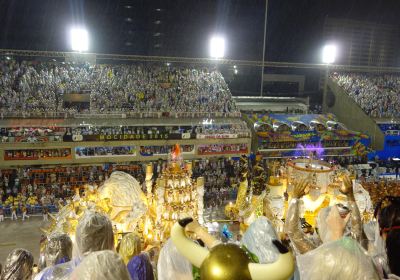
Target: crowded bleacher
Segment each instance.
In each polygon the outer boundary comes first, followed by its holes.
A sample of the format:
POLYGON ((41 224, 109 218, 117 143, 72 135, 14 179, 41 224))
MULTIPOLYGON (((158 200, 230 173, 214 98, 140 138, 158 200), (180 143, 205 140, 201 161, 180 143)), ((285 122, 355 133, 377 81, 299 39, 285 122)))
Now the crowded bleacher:
POLYGON ((352 73, 333 73, 331 76, 346 92, 364 111, 365 113, 374 118, 398 118, 400 115, 400 76, 391 74, 374 74, 352 73))
POLYGON ((2 116, 53 115, 60 113, 105 113, 152 112, 169 114, 170 112, 185 113, 201 113, 205 114, 214 113, 228 114, 238 112, 230 92, 221 73, 216 70, 202 68, 196 69, 192 68, 164 67, 153 65, 132 64, 106 65, 97 65, 66 63, 56 63, 33 61, 21 61, 2 59, 0 63, 0 107, 2 116), (64 104, 64 95, 73 93, 84 94, 90 94, 90 104, 64 104))

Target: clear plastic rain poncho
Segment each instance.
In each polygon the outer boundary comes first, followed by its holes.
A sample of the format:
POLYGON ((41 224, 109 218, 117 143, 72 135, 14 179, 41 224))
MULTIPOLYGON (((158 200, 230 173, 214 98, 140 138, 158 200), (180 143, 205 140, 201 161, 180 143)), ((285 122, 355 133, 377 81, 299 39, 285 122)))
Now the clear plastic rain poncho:
POLYGON ((376 280, 380 279, 371 258, 364 249, 360 246, 358 242, 351 238, 345 237, 336 241, 334 241, 325 243, 317 248, 297 257, 297 261, 300 273, 300 278, 310 280, 335 280, 339 279, 376 280))
POLYGON ((318 234, 323 243, 327 242, 332 241, 332 239, 326 220, 327 222, 327 219, 331 210, 331 207, 325 207, 327 208, 322 208, 318 214, 317 219, 318 234))
POLYGON ((251 253, 255 254, 258 258, 260 263, 270 263, 275 262, 278 258, 279 252, 275 246, 272 242, 273 239, 279 240, 274 228, 269 220, 265 217, 261 217, 252 223, 244 234, 242 239, 242 243, 251 253))
POLYGON ((121 257, 116 253, 112 251, 108 250, 104 250, 90 253, 71 274, 70 280, 79 280, 83 279, 88 280, 131 280, 127 269, 121 257))
POLYGON ((141 243, 140 236, 135 233, 129 233, 124 236, 120 242, 119 253, 123 259, 126 264, 135 256, 141 253, 142 249, 141 243))
POLYGON ((51 266, 70 261, 72 257, 72 241, 70 237, 66 234, 58 233, 52 233, 47 239, 47 243, 45 253, 46 267, 51 266))
POLYGON ((92 252, 104 250, 112 250, 114 246, 114 241, 111 221, 104 215, 97 212, 88 211, 80 218, 76 231, 76 235, 75 237, 79 256, 66 263, 47 268, 40 279, 43 280, 62 280, 67 279, 72 272, 80 263, 83 257, 92 252))
POLYGON ((170 238, 164 245, 161 250, 158 261, 157 268, 158 280, 172 280, 170 279, 179 280, 193 280, 192 271, 192 266, 190 262, 183 256, 179 252, 170 238))
POLYGON ((103 250, 112 250, 114 246, 114 239, 112 225, 110 219, 106 216, 97 212, 93 212, 89 211, 81 218, 76 229, 76 242, 78 247, 79 253, 81 256, 91 252, 103 250))
POLYGON ((47 242, 44 255, 44 260, 43 262, 46 268, 36 275, 34 279, 39 280, 45 275, 51 272, 54 265, 62 264, 70 261, 72 257, 72 241, 67 234, 59 233, 54 233, 47 237, 47 242))
POLYGON ((390 271, 387 258, 385 242, 380 235, 380 230, 379 225, 377 221, 371 221, 363 225, 364 231, 369 243, 368 244, 368 251, 369 255, 373 257, 374 261, 382 278, 384 275, 384 271, 386 272, 390 271))
POLYGON ((24 249, 14 249, 8 256, 5 263, 3 271, 1 275, 1 280, 26 280, 31 279, 34 258, 30 252, 24 249))

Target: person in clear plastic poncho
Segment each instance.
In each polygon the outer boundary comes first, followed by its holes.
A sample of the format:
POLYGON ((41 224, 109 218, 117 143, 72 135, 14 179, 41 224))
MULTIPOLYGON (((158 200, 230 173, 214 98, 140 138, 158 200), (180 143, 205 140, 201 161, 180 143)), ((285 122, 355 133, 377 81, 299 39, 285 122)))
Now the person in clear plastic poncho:
POLYGON ((76 231, 76 244, 78 248, 78 252, 79 256, 66 263, 49 268, 43 275, 42 280, 51 280, 55 279, 59 280, 63 279, 67 279, 74 269, 85 257, 87 255, 93 252, 104 250, 114 250, 114 239, 111 221, 104 215, 97 212, 88 211, 83 215, 78 224, 76 231))
POLYGON ((269 220, 265 217, 260 217, 252 223, 244 234, 242 240, 242 244, 252 253, 256 255, 260 263, 272 263, 276 261, 279 256, 279 252, 272 242, 274 239, 277 240, 279 239, 276 233, 274 228, 269 220))
POLYGON ((127 269, 121 257, 116 253, 112 251, 108 250, 104 250, 90 253, 76 268, 71 275, 70 280, 79 280, 83 279, 88 280, 131 280, 127 269))
POLYGON ((348 235, 361 243, 362 237, 362 226, 361 217, 354 197, 352 183, 347 175, 344 179, 344 183, 340 191, 347 196, 348 206, 350 213, 342 217, 338 210, 337 206, 329 207, 323 209, 319 212, 317 222, 320 240, 313 240, 306 235, 301 228, 300 223, 300 211, 299 206, 300 198, 306 194, 309 184, 305 178, 294 186, 293 197, 290 202, 286 217, 284 228, 290 239, 295 249, 298 253, 303 254, 316 248, 322 242, 333 241, 343 237, 348 220, 351 221, 348 235))
POLYGON ((190 262, 180 253, 170 238, 164 245, 161 250, 158 261, 157 268, 158 280, 168 280, 172 279, 177 280, 193 280, 192 271, 192 266, 190 262))
POLYGON ((34 259, 31 253, 24 249, 14 249, 8 256, 1 275, 1 280, 27 280, 31 279, 34 259))
POLYGON ((124 236, 121 241, 119 247, 119 253, 123 259, 126 265, 134 256, 139 255, 142 250, 142 247, 140 237, 135 233, 129 233, 124 236))
MULTIPOLYGON (((72 257, 72 241, 70 237, 66 234, 60 233, 54 233, 47 237, 47 242, 45 250, 44 258, 46 267, 51 267, 55 265, 62 264, 70 261, 72 257)), ((35 280, 39 280, 49 271, 46 269, 41 272, 35 276, 35 280)))
POLYGON ((347 237, 345 237, 335 241, 325 243, 317 248, 305 254, 297 256, 297 260, 300 272, 300 278, 310 280, 331 280, 342 279, 373 280, 379 280, 379 277, 372 260, 364 249, 354 240, 347 237))

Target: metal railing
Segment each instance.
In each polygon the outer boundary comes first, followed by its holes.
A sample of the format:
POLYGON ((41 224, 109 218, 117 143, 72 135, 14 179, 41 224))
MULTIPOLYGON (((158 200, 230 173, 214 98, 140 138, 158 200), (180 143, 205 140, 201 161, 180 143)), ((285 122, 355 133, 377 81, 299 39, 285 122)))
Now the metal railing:
POLYGON ((154 111, 142 112, 109 112, 99 113, 95 112, 91 113, 80 113, 58 112, 6 112, 0 113, 1 119, 10 119, 14 118, 21 119, 29 118, 52 119, 62 119, 73 118, 77 119, 86 118, 102 118, 106 119, 113 118, 119 119, 120 118, 136 118, 140 119, 147 118, 154 118, 158 119, 167 118, 241 118, 241 112, 233 112, 229 113, 221 112, 158 112, 154 111))

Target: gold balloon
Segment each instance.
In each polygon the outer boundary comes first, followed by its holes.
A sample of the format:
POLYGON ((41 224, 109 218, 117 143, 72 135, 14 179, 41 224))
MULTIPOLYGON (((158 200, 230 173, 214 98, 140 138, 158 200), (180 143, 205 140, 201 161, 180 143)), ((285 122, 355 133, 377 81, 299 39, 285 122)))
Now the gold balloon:
POLYGON ((210 253, 201 265, 200 272, 201 279, 214 280, 251 280, 250 272, 248 268, 248 264, 250 263, 250 259, 248 255, 241 248, 234 244, 219 244, 211 249, 210 253))

